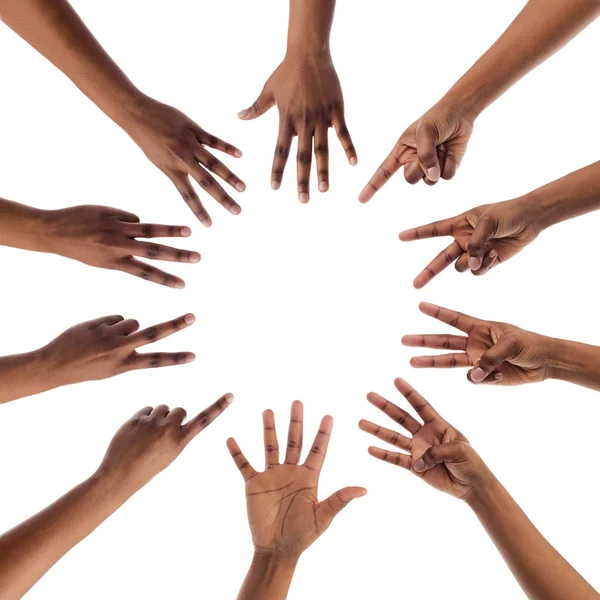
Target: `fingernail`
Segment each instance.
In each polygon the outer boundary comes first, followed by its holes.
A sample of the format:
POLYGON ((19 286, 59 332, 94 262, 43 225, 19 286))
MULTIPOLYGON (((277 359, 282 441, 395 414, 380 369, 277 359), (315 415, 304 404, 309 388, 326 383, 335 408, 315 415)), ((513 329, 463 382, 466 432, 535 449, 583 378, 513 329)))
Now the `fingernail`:
POLYGON ((349 161, 352 167, 356 165, 358 161, 356 157, 351 157, 349 160, 349 161))
POLYGON ((195 317, 193 314, 189 313, 190 314, 185 315, 184 320, 187 325, 190 325, 194 323, 195 321, 195 317))
POLYGON ((177 282, 176 280, 175 286, 174 284, 175 289, 183 289, 185 288, 185 284, 183 281, 179 280, 177 282))
POLYGON ((272 180, 271 182, 271 186, 273 190, 277 190, 279 189, 281 184, 280 183, 278 180, 272 180))
POLYGON ((238 192, 243 192, 246 188, 245 184, 241 182, 237 182, 239 183, 236 183, 235 188, 238 192))
POLYGON ((206 218, 202 220, 201 219, 201 223, 206 227, 211 227, 212 225, 212 221, 210 218, 206 218))
POLYGON ((492 249, 489 253, 490 258, 495 258, 497 255, 498 254, 496 250, 492 249))
POLYGON ((473 257, 469 258, 469 266, 470 270, 478 270, 481 266, 481 259, 476 257, 473 257))
POLYGON ((240 149, 235 149, 234 152, 234 156, 239 158, 242 157, 242 151, 238 150, 240 149))
POLYGON ((187 354, 185 358, 185 363, 190 363, 195 361, 196 360, 196 356, 193 354, 187 354))
POLYGON ((439 167, 430 167, 427 171, 427 176, 431 181, 435 181, 439 180, 440 176, 440 171, 439 167))
POLYGON ((441 152, 445 152, 445 146, 444 144, 440 144, 439 147, 438 147, 441 152))
POLYGON ((309 201, 309 194, 304 192, 299 194, 299 201, 302 203, 308 203, 309 201))
POLYGON ((232 403, 234 399, 234 395, 232 393, 228 393, 226 394, 225 394, 224 398, 227 403, 230 404, 232 403))
POLYGON ((181 236, 186 237, 190 236, 191 234, 191 229, 188 227, 182 227, 180 231, 181 236))
POLYGON ((416 461, 414 465, 414 470, 419 472, 424 470, 425 468, 425 463, 423 459, 420 459, 416 461))
POLYGON ((243 110, 238 113, 238 117, 241 118, 245 117, 247 115, 248 111, 246 108, 245 110, 243 110))
POLYGON ((200 254, 196 253, 192 253, 190 256, 189 261, 192 263, 198 263, 201 259, 201 258, 200 254))
POLYGON ((239 215, 241 213, 241 209, 238 205, 234 205, 229 209, 231 213, 235 215, 239 215))
POLYGON ((327 182, 323 181, 322 180, 319 184, 318 188, 320 192, 325 192, 328 190, 328 186, 327 182))
POLYGON ((476 382, 480 382, 484 380, 486 376, 484 371, 480 368, 478 367, 473 370, 473 371, 471 375, 472 380, 476 382))
POLYGON ((494 377, 495 377, 495 380, 500 381, 503 379, 503 374, 499 372, 497 372, 494 377))

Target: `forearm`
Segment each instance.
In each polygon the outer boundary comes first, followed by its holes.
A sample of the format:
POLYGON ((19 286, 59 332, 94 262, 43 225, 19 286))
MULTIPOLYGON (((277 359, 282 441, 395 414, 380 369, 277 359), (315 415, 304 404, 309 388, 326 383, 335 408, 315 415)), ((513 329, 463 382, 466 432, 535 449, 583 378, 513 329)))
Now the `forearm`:
POLYGON ((473 119, 530 71, 560 49, 596 18, 600 12, 600 2, 596 0, 529 0, 526 6, 497 41, 450 90, 443 101, 460 106, 466 114, 473 119))
POLYGON ((598 594, 539 532, 504 488, 497 480, 493 480, 489 485, 479 488, 467 501, 470 506, 481 522, 523 590, 531 600, 563 600, 567 598, 574 600, 598 600, 598 594))
POLYGON ((48 220, 51 212, 38 209, 0 198, 0 245, 23 249, 43 252, 47 251, 48 220))
POLYGON ((93 531, 120 506, 127 500, 127 496, 100 475, 94 475, 41 512, 0 537, 0 596, 5 600, 19 599, 65 554, 93 531))
POLYGON ((288 53, 329 53, 329 39, 334 15, 336 0, 290 0, 290 11, 288 33, 288 53))
POLYGON ((284 559, 265 554, 255 552, 252 563, 238 596, 238 600, 285 600, 297 565, 297 559, 284 559))
POLYGON ((540 188, 519 199, 528 205, 537 229, 542 230, 563 221, 580 216, 599 209, 600 205, 600 161, 599 161, 540 188))
POLYGON ((48 363, 42 350, 22 354, 0 357, 0 404, 53 389, 56 385, 54 375, 48 369, 48 363))
POLYGON ((125 121, 141 95, 139 91, 104 50, 68 2, 64 0, 0 0, 0 16, 7 25, 71 79, 75 85, 112 119, 120 125, 125 121))
POLYGON ((552 338, 547 338, 546 343, 547 363, 547 377, 565 381, 600 391, 600 347, 571 341, 552 338))

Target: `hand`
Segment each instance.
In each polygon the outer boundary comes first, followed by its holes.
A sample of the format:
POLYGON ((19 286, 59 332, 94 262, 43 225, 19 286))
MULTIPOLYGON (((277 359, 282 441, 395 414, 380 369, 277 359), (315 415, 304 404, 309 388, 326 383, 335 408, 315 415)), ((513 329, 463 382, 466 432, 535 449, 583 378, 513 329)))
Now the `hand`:
POLYGON ((466 377, 473 383, 512 385, 540 382, 548 377, 547 369, 549 362, 546 352, 548 347, 547 338, 506 323, 482 320, 451 310, 427 303, 422 303, 418 306, 422 312, 466 333, 466 337, 446 334, 432 335, 407 335, 402 338, 402 342, 405 346, 452 350, 456 352, 435 356, 424 356, 411 358, 411 366, 418 368, 444 368, 471 367, 466 377))
POLYGON ((191 441, 223 412, 233 400, 233 394, 226 394, 209 407, 183 425, 187 413, 182 407, 170 410, 168 406, 147 407, 140 410, 120 428, 113 438, 100 467, 98 473, 123 485, 130 493, 134 493, 146 484, 155 476, 171 464, 191 441))
POLYGON ((508 201, 476 207, 458 216, 405 231, 399 234, 402 241, 411 241, 442 236, 452 236, 455 240, 433 260, 416 278, 413 283, 415 288, 420 289, 455 261, 456 271, 463 272, 469 270, 475 275, 482 275, 499 264, 507 261, 536 239, 542 228, 536 225, 532 208, 523 198, 508 201))
POLYGON ((448 180, 454 176, 464 156, 473 128, 473 119, 455 106, 439 103, 426 113, 403 133, 392 151, 376 172, 359 196, 361 202, 368 202, 400 168, 404 166, 404 177, 408 183, 414 184, 423 179, 427 185, 434 185, 440 178, 448 180))
POLYGON ((293 137, 298 135, 297 174, 299 200, 304 203, 309 202, 310 192, 309 186, 314 137, 314 146, 320 193, 329 190, 329 167, 328 128, 334 127, 351 165, 357 164, 357 156, 345 122, 343 96, 339 80, 330 56, 323 58, 319 56, 309 58, 287 57, 269 78, 256 102, 249 108, 240 112, 238 116, 245 121, 259 117, 276 104, 279 111, 279 132, 272 169, 271 184, 274 191, 280 188, 293 137))
POLYGON ((444 420, 424 398, 405 381, 399 378, 395 382, 396 387, 416 411, 423 422, 423 424, 406 411, 373 392, 367 395, 367 400, 403 427, 412 437, 407 436, 379 426, 367 420, 361 420, 358 425, 362 430, 406 452, 392 452, 376 447, 369 447, 369 453, 374 457, 412 471, 433 487, 460 499, 467 499, 471 493, 493 477, 490 471, 469 443, 465 436, 444 420))
POLYGON ((50 212, 48 217, 49 225, 49 242, 51 251, 67 258, 74 259, 91 266, 122 271, 165 286, 181 289, 185 286, 185 282, 179 278, 137 260, 135 256, 174 262, 195 263, 199 262, 201 256, 197 253, 149 242, 138 241, 134 238, 179 237, 187 237, 192 233, 188 227, 162 225, 142 224, 136 215, 116 209, 99 206, 79 206, 50 212))
POLYGON ((196 217, 207 227, 211 225, 212 221, 190 182, 189 176, 193 177, 200 186, 204 190, 234 215, 241 213, 241 208, 224 190, 208 171, 213 172, 241 193, 245 190, 245 184, 222 163, 206 150, 205 146, 211 147, 234 157, 242 157, 241 151, 207 132, 182 113, 174 108, 145 96, 140 102, 134 118, 125 124, 124 128, 133 140, 143 151, 149 160, 171 180, 196 217))
POLYGON ((79 324, 66 331, 41 350, 47 369, 48 377, 56 378, 57 386, 104 379, 133 370, 185 364, 195 360, 195 355, 191 352, 139 354, 136 350, 140 347, 158 341, 192 325, 195 320, 194 315, 188 314, 174 320, 139 331, 139 323, 133 319, 124 320, 123 316, 112 316, 104 317, 79 324))
POLYGON ((265 456, 265 471, 261 473, 255 471, 243 454, 235 440, 231 438, 227 442, 228 448, 246 483, 247 510, 254 545, 257 552, 274 554, 281 557, 297 558, 328 528, 336 515, 352 500, 366 494, 366 489, 358 487, 349 487, 339 490, 323 502, 318 502, 318 486, 320 474, 325 458, 333 425, 332 416, 322 418, 320 428, 306 461, 302 466, 298 464, 301 457, 303 433, 303 404, 296 400, 292 405, 285 463, 281 464, 273 411, 268 410, 263 413, 265 456))

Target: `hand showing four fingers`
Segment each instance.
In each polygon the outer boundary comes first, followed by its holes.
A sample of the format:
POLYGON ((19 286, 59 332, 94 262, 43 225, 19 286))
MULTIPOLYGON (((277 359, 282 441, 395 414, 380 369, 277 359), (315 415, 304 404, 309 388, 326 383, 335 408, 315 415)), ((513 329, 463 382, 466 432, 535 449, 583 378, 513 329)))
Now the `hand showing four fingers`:
POLYGON ((310 199, 310 175, 313 150, 315 154, 319 191, 326 192, 329 188, 329 164, 328 131, 333 125, 351 165, 357 164, 357 156, 345 122, 343 97, 340 83, 331 58, 319 56, 309 57, 287 57, 269 78, 260 95, 253 105, 239 113, 240 119, 249 120, 262 115, 276 104, 279 111, 279 130, 271 176, 271 187, 276 190, 280 187, 294 135, 298 137, 297 162, 298 199, 305 204, 310 199))
POLYGON ((457 271, 462 272, 469 270, 475 275, 482 275, 499 264, 507 261, 536 239, 541 229, 536 224, 531 206, 520 198, 508 201, 476 207, 460 215, 404 231, 400 235, 401 241, 411 241, 449 235, 455 239, 451 244, 436 256, 433 260, 414 280, 414 286, 420 289, 454 262, 457 271))
POLYGON ((181 289, 186 285, 183 280, 138 260, 136 257, 173 262, 196 263, 201 259, 197 252, 186 251, 152 242, 139 241, 135 238, 180 237, 187 237, 192 233, 188 227, 150 224, 142 224, 136 215, 117 209, 99 206, 78 206, 50 212, 48 217, 50 249, 55 253, 68 258, 74 259, 91 266, 122 271, 165 286, 181 289))
POLYGON ((247 507, 253 542, 257 551, 272 553, 278 556, 296 558, 324 533, 338 513, 352 500, 366 494, 366 489, 359 487, 348 487, 338 491, 324 501, 318 502, 318 486, 320 474, 326 455, 333 424, 333 418, 327 415, 322 419, 318 433, 304 463, 300 464, 303 435, 303 404, 297 400, 292 405, 285 462, 281 463, 273 411, 268 410, 263 413, 265 457, 265 471, 257 472, 248 462, 234 439, 228 439, 227 446, 246 483, 247 507))
POLYGON ((162 353, 138 353, 137 349, 171 335, 193 324, 195 319, 194 315, 188 314, 173 320, 139 331, 139 323, 133 319, 125 319, 121 316, 108 316, 82 323, 67 330, 46 346, 40 350, 49 378, 55 379, 57 385, 65 385, 94 380, 101 380, 132 370, 187 364, 196 358, 192 352, 162 353))
POLYGON ((98 474, 125 487, 125 494, 133 494, 173 462, 191 441, 229 406, 233 399, 233 394, 226 394, 217 401, 184 424, 187 412, 182 408, 175 408, 171 410, 165 405, 143 408, 130 418, 117 432, 113 438, 98 470, 98 474))
POLYGON ((450 353, 434 356, 419 356, 411 359, 411 366, 418 368, 469 368, 468 377, 471 382, 476 383, 507 385, 516 385, 543 381, 547 376, 548 360, 546 354, 548 345, 544 336, 524 330, 509 324, 479 319, 451 310, 427 303, 422 303, 418 306, 423 313, 460 330, 467 335, 434 334, 406 335, 401 339, 404 346, 451 350, 450 353))
POLYGON ((245 184, 205 148, 210 147, 237 158, 242 156, 241 151, 233 146, 208 133, 179 110, 145 96, 133 117, 124 124, 124 128, 132 139, 142 150, 150 161, 170 179, 196 217, 206 226, 210 226, 213 222, 190 181, 190 175, 200 187, 231 213, 236 215, 242 211, 238 204, 211 174, 212 172, 230 186, 240 192, 245 191, 245 184))
POLYGON ((369 447, 369 453, 376 458, 402 467, 411 471, 433 487, 460 499, 466 499, 471 491, 493 476, 479 456, 471 446, 465 436, 442 418, 424 398, 405 381, 399 378, 394 381, 397 389, 408 401, 417 413, 420 420, 414 417, 408 412, 375 393, 370 393, 367 397, 370 402, 403 428, 406 433, 400 433, 380 426, 368 420, 360 420, 359 425, 362 430, 403 451, 390 451, 377 447, 369 447), (410 433, 411 437, 404 434, 410 433))

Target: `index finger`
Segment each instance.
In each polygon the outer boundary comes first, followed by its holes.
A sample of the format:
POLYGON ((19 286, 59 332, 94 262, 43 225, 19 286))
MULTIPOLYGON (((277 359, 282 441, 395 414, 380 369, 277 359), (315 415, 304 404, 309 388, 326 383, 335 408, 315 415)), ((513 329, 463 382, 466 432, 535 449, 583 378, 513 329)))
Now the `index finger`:
POLYGON ((126 341, 127 345, 137 348, 158 341, 192 325, 195 320, 195 316, 189 313, 176 319, 147 328, 131 335, 127 336, 126 341))
POLYGON ((400 233, 399 237, 401 241, 412 241, 422 239, 427 239, 442 236, 452 236, 455 231, 457 223, 457 218, 455 217, 450 218, 434 222, 406 230, 400 233))
POLYGON ((477 321, 477 319, 459 312, 441 307, 433 304, 423 302, 419 304, 419 309, 425 314, 460 330, 468 334, 471 332, 477 321))
POLYGON ((322 418, 320 425, 319 430, 303 466, 313 471, 320 473, 325 459, 333 426, 333 418, 328 415, 322 418))
POLYGON ((131 238, 159 238, 182 237, 189 237, 191 234, 191 229, 186 226, 173 226, 160 224, 138 223, 125 225, 123 229, 124 235, 131 238))
POLYGON ((408 401, 425 423, 431 422, 440 416, 430 404, 407 382, 401 378, 397 378, 394 382, 397 389, 408 401))
POLYGON ((366 204, 403 165, 407 147, 398 142, 393 150, 379 167, 373 176, 359 195, 359 201, 366 204))
POLYGON ((367 394, 367 400, 372 404, 379 409, 413 435, 421 428, 421 424, 408 412, 392 403, 385 398, 374 392, 367 394))
POLYGON ((234 397, 232 393, 227 393, 182 426, 180 430, 183 443, 186 445, 225 411, 233 401, 234 397))

